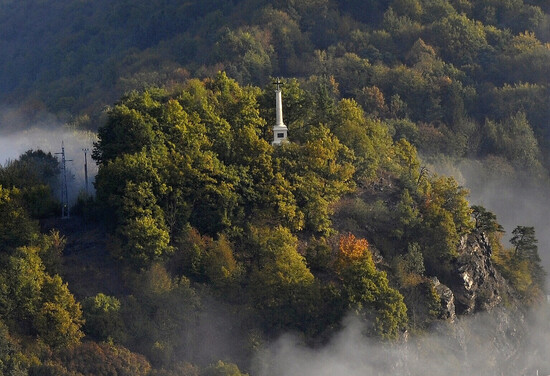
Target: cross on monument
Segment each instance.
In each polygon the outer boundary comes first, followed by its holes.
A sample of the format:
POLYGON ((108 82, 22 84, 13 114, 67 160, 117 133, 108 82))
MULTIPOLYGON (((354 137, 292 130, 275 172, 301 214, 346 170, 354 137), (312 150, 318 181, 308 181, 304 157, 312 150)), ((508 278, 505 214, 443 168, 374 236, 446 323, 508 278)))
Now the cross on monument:
POLYGON ((279 91, 280 91, 280 87, 283 85, 284 85, 280 80, 278 77, 275 82, 272 83, 275 85, 276 85, 276 90, 279 91))

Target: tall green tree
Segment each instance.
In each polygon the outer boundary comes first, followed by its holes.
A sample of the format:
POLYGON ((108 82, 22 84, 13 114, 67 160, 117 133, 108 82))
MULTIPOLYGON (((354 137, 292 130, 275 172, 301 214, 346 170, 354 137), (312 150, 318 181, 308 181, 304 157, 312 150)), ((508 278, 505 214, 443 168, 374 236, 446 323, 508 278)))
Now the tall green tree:
POLYGON ((314 277, 306 266, 304 258, 297 251, 297 240, 288 229, 281 227, 273 228, 252 229, 251 239, 256 253, 255 259, 256 263, 250 275, 250 289, 253 300, 252 304, 258 311, 266 327, 272 330, 289 329, 299 329, 304 330, 308 325, 314 302, 311 300, 314 287, 314 277))

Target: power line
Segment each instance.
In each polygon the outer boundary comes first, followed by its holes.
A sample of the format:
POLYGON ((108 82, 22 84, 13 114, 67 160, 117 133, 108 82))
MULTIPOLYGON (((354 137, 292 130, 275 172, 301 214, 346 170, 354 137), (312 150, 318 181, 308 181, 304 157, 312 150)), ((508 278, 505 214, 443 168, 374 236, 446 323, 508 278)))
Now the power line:
POLYGON ((64 142, 62 140, 62 148, 60 153, 54 153, 57 155, 61 155, 62 160, 61 163, 62 174, 61 189, 62 213, 61 219, 70 219, 70 209, 68 196, 67 175, 66 162, 69 162, 73 160, 67 160, 65 156, 64 142))
POLYGON ((85 161, 84 165, 85 179, 85 187, 86 199, 87 199, 89 195, 88 186, 88 173, 87 158, 87 154, 89 150, 88 148, 83 148, 82 150, 84 153, 85 161))

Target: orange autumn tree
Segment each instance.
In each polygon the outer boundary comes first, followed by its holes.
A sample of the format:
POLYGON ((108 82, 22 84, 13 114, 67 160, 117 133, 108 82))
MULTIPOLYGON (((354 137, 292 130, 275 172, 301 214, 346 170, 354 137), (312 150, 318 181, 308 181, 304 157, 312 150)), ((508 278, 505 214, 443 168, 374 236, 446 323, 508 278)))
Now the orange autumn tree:
POLYGON ((339 262, 348 263, 355 260, 358 260, 364 257, 372 257, 368 249, 368 241, 365 239, 357 239, 353 234, 349 233, 346 235, 341 235, 339 242, 339 249, 338 258, 339 262))
POLYGON ((347 307, 355 312, 372 324, 373 332, 383 338, 396 338, 407 323, 407 308, 399 291, 390 287, 388 281, 386 273, 376 269, 371 253, 368 248, 368 243, 366 239, 357 239, 352 233, 340 236, 338 257, 336 265, 336 272, 342 284, 342 296, 347 307))

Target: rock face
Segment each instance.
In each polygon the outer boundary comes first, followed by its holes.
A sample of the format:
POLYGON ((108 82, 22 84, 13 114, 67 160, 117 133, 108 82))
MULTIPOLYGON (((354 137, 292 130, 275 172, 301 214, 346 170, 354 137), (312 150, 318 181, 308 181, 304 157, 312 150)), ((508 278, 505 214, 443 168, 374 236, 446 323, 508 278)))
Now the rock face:
POLYGON ((480 311, 489 311, 500 304, 505 296, 510 296, 510 290, 508 284, 496 269, 491 259, 492 250, 488 238, 482 233, 474 233, 463 236, 458 247, 458 257, 453 262, 451 272, 447 282, 454 296, 457 315, 465 315, 480 311))
POLYGON ((446 320, 452 322, 456 319, 456 313, 453 293, 450 288, 445 285, 441 284, 437 277, 433 277, 432 282, 435 289, 440 298, 440 312, 439 319, 446 320))

